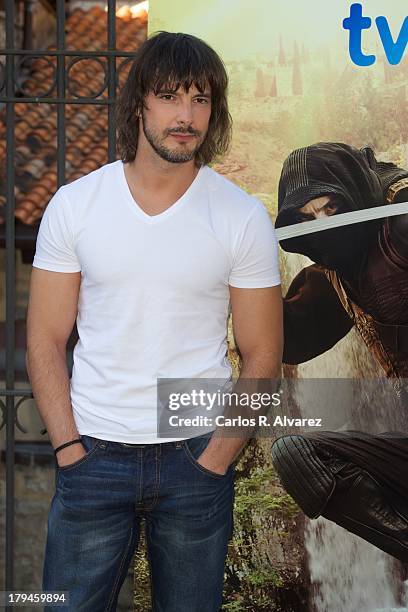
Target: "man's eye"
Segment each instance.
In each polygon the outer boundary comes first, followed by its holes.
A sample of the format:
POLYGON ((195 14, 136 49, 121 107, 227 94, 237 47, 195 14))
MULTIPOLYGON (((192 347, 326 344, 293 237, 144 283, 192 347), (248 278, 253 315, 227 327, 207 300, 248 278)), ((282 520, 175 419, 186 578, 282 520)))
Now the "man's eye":
POLYGON ((201 104, 207 104, 209 103, 209 99, 207 98, 196 98, 195 100, 201 104))
POLYGON ((175 97, 171 94, 163 94, 159 96, 160 99, 167 100, 173 99, 175 97))

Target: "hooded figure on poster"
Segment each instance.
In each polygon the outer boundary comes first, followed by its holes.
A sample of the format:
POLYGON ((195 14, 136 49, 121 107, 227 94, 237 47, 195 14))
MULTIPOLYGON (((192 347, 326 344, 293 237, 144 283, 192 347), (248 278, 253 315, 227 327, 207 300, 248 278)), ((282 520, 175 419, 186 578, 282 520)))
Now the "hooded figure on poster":
MULTIPOLYGON (((408 213, 354 224, 283 240, 279 243, 285 251, 306 255, 315 263, 303 269, 292 281, 284 300, 285 343, 283 361, 292 364, 302 363, 330 349, 354 326, 378 363, 392 381, 403 407, 408 408, 408 394, 405 387, 408 376, 408 213)), ((288 435, 278 438, 272 446, 273 463, 285 488, 310 518, 326 517, 404 562, 408 561, 408 438, 405 428, 403 432, 393 431, 375 435, 359 431, 307 433, 303 435, 288 435)), ((291 152, 284 164, 279 186, 279 210, 275 225, 279 228, 319 217, 408 201, 408 172, 391 163, 378 162, 371 148, 358 149, 342 143, 319 143, 291 152)))

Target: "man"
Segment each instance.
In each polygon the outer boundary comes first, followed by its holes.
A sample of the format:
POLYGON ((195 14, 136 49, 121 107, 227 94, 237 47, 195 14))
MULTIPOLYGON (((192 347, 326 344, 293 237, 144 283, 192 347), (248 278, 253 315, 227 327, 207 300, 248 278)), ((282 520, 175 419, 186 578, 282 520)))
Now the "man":
MULTIPOLYGON (((403 408, 400 416, 403 430, 372 435, 360 431, 307 433, 302 436, 281 436, 272 447, 273 461, 284 486, 311 519, 323 515, 403 561, 408 562, 408 439, 406 429, 406 397, 404 387, 408 373, 408 215, 397 215, 385 219, 353 224, 284 240, 280 244, 285 250, 306 255, 316 263, 302 270, 292 282, 284 300, 285 347, 283 362, 301 363, 326 351, 347 334, 353 325, 394 384, 403 408)), ((378 163, 371 148, 360 150, 342 143, 319 143, 292 152, 284 164, 279 187, 279 211, 276 221, 277 227, 394 202, 408 200, 408 172, 390 163, 378 163)))
POLYGON ((39 231, 30 287, 27 365, 35 398, 57 456, 56 489, 50 509, 42 589, 69 591, 69 611, 115 611, 119 591, 138 541, 141 518, 146 520, 147 550, 151 568, 153 610, 160 612, 216 612, 221 607, 224 565, 232 524, 234 461, 244 445, 243 439, 223 439, 210 434, 162 438, 157 429, 157 378, 204 378, 228 380, 232 372, 226 357, 227 316, 231 305, 236 337, 243 357, 242 378, 276 378, 280 372, 282 344, 282 320, 277 247, 273 226, 263 205, 209 168, 208 163, 228 147, 231 125, 226 96, 227 76, 220 58, 206 43, 192 36, 162 32, 146 41, 136 55, 118 103, 118 139, 121 158, 59 189, 48 205, 39 231), (76 317, 79 339, 75 347, 72 379, 67 378, 65 347, 76 317))

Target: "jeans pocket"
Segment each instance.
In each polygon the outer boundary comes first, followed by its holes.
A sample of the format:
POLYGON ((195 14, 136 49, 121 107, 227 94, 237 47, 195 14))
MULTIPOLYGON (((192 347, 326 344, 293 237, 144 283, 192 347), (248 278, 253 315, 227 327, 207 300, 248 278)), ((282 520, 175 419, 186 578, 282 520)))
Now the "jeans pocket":
POLYGON ((212 471, 203 466, 198 462, 198 458, 208 445, 211 438, 211 434, 188 439, 183 441, 182 444, 185 454, 189 462, 200 472, 215 479, 222 479, 226 478, 233 468, 232 463, 225 474, 220 474, 212 471))
POLYGON ((98 450, 103 442, 103 440, 84 435, 81 438, 84 447, 87 451, 85 455, 78 460, 72 463, 60 467, 57 463, 57 471, 62 472, 67 472, 75 469, 83 464, 89 460, 98 450))

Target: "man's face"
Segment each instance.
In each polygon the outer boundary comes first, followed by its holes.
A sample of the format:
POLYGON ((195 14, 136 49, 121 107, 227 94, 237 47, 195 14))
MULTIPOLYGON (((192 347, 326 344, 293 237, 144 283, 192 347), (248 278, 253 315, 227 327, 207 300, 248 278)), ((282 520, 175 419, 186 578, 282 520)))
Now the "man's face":
POLYGON ((157 93, 151 92, 146 96, 145 107, 142 111, 141 121, 143 133, 146 140, 161 158, 172 163, 183 163, 193 160, 207 133, 211 111, 211 94, 209 86, 201 93, 193 83, 187 93, 181 86, 175 93, 164 89, 157 93))
POLYGON ((311 220, 333 215, 338 212, 339 206, 328 196, 321 196, 313 199, 308 202, 302 207, 297 210, 297 218, 299 222, 309 221, 311 220))

